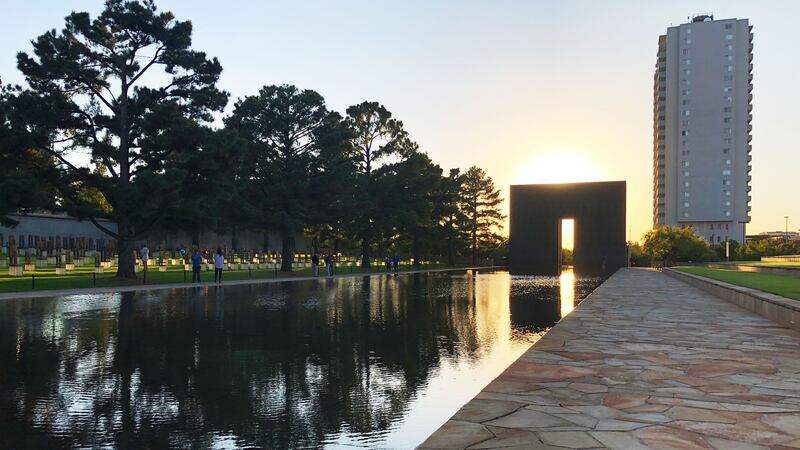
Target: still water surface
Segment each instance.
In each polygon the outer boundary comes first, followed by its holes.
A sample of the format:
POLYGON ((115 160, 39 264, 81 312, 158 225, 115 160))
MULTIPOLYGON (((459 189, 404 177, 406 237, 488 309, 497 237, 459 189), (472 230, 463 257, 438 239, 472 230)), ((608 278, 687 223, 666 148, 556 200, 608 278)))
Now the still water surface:
POLYGON ((101 447, 328 447, 349 446, 409 448, 419 444, 599 284, 600 279, 577 279, 568 273, 558 277, 513 277, 505 272, 480 273, 465 272, 352 278, 243 286, 191 288, 102 295, 96 294, 0 302, 0 448, 101 447))

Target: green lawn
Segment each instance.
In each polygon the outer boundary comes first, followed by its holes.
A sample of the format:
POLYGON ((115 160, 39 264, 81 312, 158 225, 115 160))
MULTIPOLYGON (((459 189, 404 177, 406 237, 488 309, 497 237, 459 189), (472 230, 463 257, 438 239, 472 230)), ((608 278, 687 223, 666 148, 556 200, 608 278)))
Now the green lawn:
MULTIPOLYGON (((0 292, 13 292, 102 287, 109 287, 145 284, 144 273, 139 271, 137 280, 122 280, 115 278, 116 267, 105 269, 105 273, 93 275, 94 267, 83 266, 69 272, 65 275, 55 275, 55 268, 43 269, 38 269, 34 272, 27 272, 21 277, 8 277, 8 269, 0 269, 0 292)), ((310 276, 314 273, 311 267, 302 269, 297 269, 290 273, 282 272, 271 269, 225 271, 223 275, 223 281, 272 278, 279 277, 297 277, 310 276)), ((157 267, 151 266, 146 275, 146 284, 150 285, 191 282, 192 275, 190 271, 184 272, 182 266, 169 266, 167 272, 159 272, 157 267)), ((360 267, 343 265, 336 268, 336 274, 361 273, 385 273, 385 265, 375 266, 368 272, 363 271, 360 267)), ((400 264, 400 271, 408 271, 414 269, 429 269, 446 268, 444 264, 428 263, 419 268, 415 268, 408 264, 400 264)), ((213 281, 213 271, 203 271, 201 275, 201 282, 213 281)), ((320 276, 325 276, 325 266, 320 266, 320 276)))
POLYGON ((732 284, 755 289, 779 295, 785 297, 800 300, 800 278, 788 276, 772 274, 749 272, 742 272, 733 270, 717 269, 695 266, 682 266, 680 267, 675 267, 676 270, 717 280, 732 284))

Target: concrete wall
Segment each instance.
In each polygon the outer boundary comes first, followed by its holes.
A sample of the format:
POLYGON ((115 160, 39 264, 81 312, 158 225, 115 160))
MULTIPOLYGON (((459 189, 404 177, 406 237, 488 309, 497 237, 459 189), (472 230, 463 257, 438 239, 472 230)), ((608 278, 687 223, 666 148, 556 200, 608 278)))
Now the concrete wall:
POLYGON ((604 259, 606 273, 612 273, 619 268, 627 265, 627 251, 625 238, 626 204, 626 182, 612 182, 528 185, 513 185, 510 190, 510 228, 509 265, 512 272, 552 275, 558 275, 561 270, 560 254, 561 248, 560 223, 562 219, 571 218, 575 220, 574 252, 574 266, 576 274, 601 274, 604 259))

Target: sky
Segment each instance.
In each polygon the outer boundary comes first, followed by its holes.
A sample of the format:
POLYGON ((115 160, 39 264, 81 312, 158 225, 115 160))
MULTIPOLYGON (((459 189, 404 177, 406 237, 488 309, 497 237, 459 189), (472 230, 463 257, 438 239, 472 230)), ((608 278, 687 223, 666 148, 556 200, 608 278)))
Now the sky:
MULTIPOLYGON (((800 203, 789 185, 800 166, 800 154, 793 130, 800 120, 798 77, 800 70, 796 35, 800 1, 674 1, 666 2, 570 0, 534 1, 454 1, 406 0, 401 2, 331 1, 159 0, 158 7, 194 24, 193 47, 219 58, 224 69, 219 86, 231 93, 229 112, 235 99, 256 93, 263 85, 287 83, 321 92, 329 108, 342 112, 350 105, 366 100, 382 102, 405 126, 413 139, 445 170, 480 165, 507 197, 510 184, 579 181, 627 180, 628 229, 635 241, 652 226, 652 88, 658 36, 698 12, 713 12, 716 18, 748 18, 754 27, 752 219, 747 234, 784 229, 784 216, 790 216, 789 229, 800 228, 800 203)), ((14 59, 18 50, 30 51, 30 40, 49 29, 63 27, 63 17, 73 10, 96 13, 102 9, 101 0, 6 0, 0 20, 0 79, 7 83, 23 83, 14 59)))

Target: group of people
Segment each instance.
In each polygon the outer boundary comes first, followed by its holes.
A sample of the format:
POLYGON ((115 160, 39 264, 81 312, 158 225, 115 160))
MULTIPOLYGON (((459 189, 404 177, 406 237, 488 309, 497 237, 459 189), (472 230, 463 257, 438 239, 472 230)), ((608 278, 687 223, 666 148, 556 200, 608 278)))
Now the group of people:
MULTIPOLYGON (((334 275, 335 267, 335 261, 334 257, 330 254, 325 254, 322 260, 325 264, 328 277, 332 277, 334 275)), ((320 258, 318 254, 314 253, 311 259, 313 271, 315 277, 319 276, 320 262, 320 258)))
POLYGON ((395 273, 399 271, 400 256, 396 254, 392 256, 387 255, 385 259, 385 264, 387 273, 394 271, 395 273))
MULTIPOLYGON (((207 249, 202 250, 195 248, 190 256, 190 260, 192 267, 192 283, 197 283, 201 282, 201 274, 203 261, 207 258, 207 249)), ((218 247, 214 255, 214 282, 219 284, 222 280, 222 274, 224 267, 224 255, 221 248, 218 247)), ((144 271, 148 271, 149 249, 145 243, 140 250, 140 254, 143 264, 144 271)), ((186 252, 184 248, 181 248, 181 254, 185 255, 186 252)))

